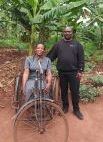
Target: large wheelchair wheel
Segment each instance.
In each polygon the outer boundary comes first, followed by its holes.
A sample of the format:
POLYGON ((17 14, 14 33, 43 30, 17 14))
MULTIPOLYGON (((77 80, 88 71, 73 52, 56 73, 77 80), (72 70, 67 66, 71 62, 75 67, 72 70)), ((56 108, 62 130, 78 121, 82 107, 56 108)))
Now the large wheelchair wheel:
POLYGON ((57 105, 58 104, 61 108, 62 106, 61 93, 61 91, 59 83, 59 78, 56 74, 55 76, 54 74, 52 82, 52 87, 51 91, 53 96, 53 99, 57 105))
POLYGON ((21 87, 22 85, 22 74, 23 73, 19 72, 15 79, 14 86, 14 91, 13 102, 13 106, 15 109, 16 114, 22 105, 23 103, 23 95, 21 87))
POLYGON ((43 98, 41 101, 37 99, 35 100, 31 100, 21 107, 16 116, 14 122, 14 135, 13 133, 14 138, 14 142, 67 142, 68 140, 68 133, 69 135, 68 127, 68 123, 63 112, 60 107, 53 102, 53 100, 47 99, 43 100, 43 98))

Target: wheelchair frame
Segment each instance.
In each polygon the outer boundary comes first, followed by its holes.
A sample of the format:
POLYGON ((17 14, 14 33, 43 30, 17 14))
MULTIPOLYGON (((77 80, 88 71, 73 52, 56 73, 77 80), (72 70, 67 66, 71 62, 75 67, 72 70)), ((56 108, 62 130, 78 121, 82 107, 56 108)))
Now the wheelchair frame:
MULTIPOLYGON (((65 132, 64 133, 64 137, 62 141, 63 142, 67 142, 68 140, 68 136, 69 132, 68 123, 62 110, 60 106, 60 102, 58 104, 58 97, 59 99, 60 101, 60 95, 59 97, 57 96, 58 91, 56 90, 55 89, 59 88, 58 87, 56 82, 58 78, 56 76, 53 81, 54 81, 52 88, 52 93, 57 95, 55 96, 54 94, 53 96, 53 100, 45 98, 42 98, 42 92, 40 92, 40 98, 34 99, 31 100, 25 103, 24 104, 23 94, 21 88, 22 82, 22 73, 19 73, 16 78, 15 81, 15 85, 13 102, 16 114, 15 116, 13 128, 14 128, 13 132, 14 142, 26 142, 25 139, 26 138, 18 138, 22 135, 19 134, 18 136, 19 131, 20 131, 18 127, 19 127, 19 123, 24 122, 25 124, 29 122, 26 121, 32 121, 29 117, 27 120, 27 115, 25 114, 29 111, 31 117, 35 117, 33 118, 33 123, 35 123, 37 130, 39 134, 44 134, 46 130, 47 123, 49 122, 51 123, 54 118, 58 118, 58 115, 62 123, 65 132), (23 117, 25 116, 26 118, 23 117), (21 120, 22 118, 22 122, 21 120), (35 121, 34 119, 35 118, 35 121)), ((60 141, 55 140, 52 142, 58 142, 60 141)), ((58 89, 59 91, 61 90, 59 89, 58 89)), ((29 142, 31 142, 30 139, 29 142)), ((47 129, 49 129, 48 127, 47 129)))

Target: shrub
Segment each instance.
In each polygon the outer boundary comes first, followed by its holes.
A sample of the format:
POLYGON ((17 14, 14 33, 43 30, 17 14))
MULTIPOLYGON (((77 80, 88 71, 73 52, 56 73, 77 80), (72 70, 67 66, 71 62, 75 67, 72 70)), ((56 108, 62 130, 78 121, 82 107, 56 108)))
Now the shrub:
POLYGON ((57 60, 53 62, 52 65, 52 71, 53 75, 58 75, 58 70, 57 72, 56 64, 57 60))
POLYGON ((15 39, 1 39, 0 42, 0 47, 9 48, 9 47, 12 48, 17 48, 18 50, 27 49, 29 45, 28 43, 24 43, 15 39))
POLYGON ((103 61, 103 50, 96 50, 96 51, 93 57, 96 62, 103 61))
POLYGON ((85 72, 91 72, 95 66, 95 64, 90 62, 87 62, 85 65, 85 72))
POLYGON ((88 41, 88 43, 87 41, 84 46, 85 48, 84 49, 85 53, 84 51, 85 55, 85 60, 90 61, 92 56, 93 56, 97 48, 96 47, 93 42, 88 41))
POLYGON ((96 76, 89 77, 88 80, 90 80, 92 84, 96 87, 99 86, 103 86, 103 75, 94 75, 96 76))
POLYGON ((99 92, 95 87, 88 85, 81 85, 80 88, 80 100, 84 102, 91 102, 95 101, 96 97, 99 96, 99 92))

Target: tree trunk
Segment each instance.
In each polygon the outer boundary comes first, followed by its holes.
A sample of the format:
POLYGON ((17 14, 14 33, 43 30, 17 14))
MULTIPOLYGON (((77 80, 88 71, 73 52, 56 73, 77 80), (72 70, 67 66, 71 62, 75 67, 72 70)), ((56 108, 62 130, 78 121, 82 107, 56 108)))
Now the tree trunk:
POLYGON ((49 36, 49 29, 45 28, 46 27, 41 27, 39 33, 39 42, 44 43, 48 40, 49 36))
POLYGON ((32 48, 35 41, 35 25, 32 25, 31 30, 30 42, 28 54, 31 55, 33 51, 33 48, 32 48))

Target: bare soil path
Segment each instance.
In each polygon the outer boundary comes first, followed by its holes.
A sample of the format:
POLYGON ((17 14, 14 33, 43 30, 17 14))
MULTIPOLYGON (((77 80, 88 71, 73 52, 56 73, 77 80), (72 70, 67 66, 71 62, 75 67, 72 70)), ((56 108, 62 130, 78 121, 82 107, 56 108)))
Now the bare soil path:
MULTIPOLYGON (((66 115, 65 115, 68 121, 69 125, 69 138, 68 142, 102 142, 103 140, 103 96, 102 96, 98 98, 97 99, 95 103, 84 104, 80 104, 81 108, 82 111, 84 115, 84 119, 83 121, 79 120, 73 115, 71 107, 69 111, 66 115)), ((11 99, 9 98, 10 99, 5 99, 1 101, 5 106, 5 108, 0 108, 0 142, 13 142, 13 138, 12 134, 13 130, 12 128, 14 112, 12 108, 11 107, 11 99)), ((58 131, 61 131, 61 135, 63 133, 58 127, 58 131)))
MULTIPOLYGON (((6 61, 6 57, 5 51, 2 55, 2 51, 0 51, 0 59, 2 58, 2 60, 0 60, 0 104, 4 106, 4 108, 0 107, 0 142, 13 142, 13 134, 12 136, 13 128, 13 121, 14 111, 11 104, 12 103, 13 87, 13 79, 15 75, 18 70, 18 66, 17 59, 22 57, 22 55, 21 53, 17 55, 15 52, 15 57, 13 53, 7 54, 8 57, 6 61), (12 61, 12 65, 11 64, 12 61)), ((73 115, 72 111, 72 107, 70 104, 70 108, 68 113, 66 114, 65 115, 68 121, 69 125, 69 138, 68 142, 103 142, 103 95, 101 95, 101 96, 97 98, 95 102, 93 103, 84 104, 80 103, 81 111, 83 112, 84 116, 84 120, 79 120, 73 115)), ((58 131, 61 131, 61 134, 63 133, 62 130, 60 130, 58 127, 58 131)))

